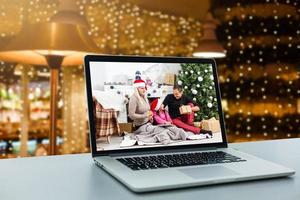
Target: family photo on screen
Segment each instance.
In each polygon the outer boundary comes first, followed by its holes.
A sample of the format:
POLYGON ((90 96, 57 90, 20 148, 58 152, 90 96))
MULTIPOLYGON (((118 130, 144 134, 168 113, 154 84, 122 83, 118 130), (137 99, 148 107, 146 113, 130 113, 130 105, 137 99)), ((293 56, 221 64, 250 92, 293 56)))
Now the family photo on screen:
POLYGON ((211 64, 175 63, 127 63, 105 62, 103 63, 91 63, 92 94, 93 98, 97 150, 111 150, 123 148, 137 148, 173 145, 183 145, 194 144, 215 143, 222 142, 222 138, 220 126, 214 79, 211 64))

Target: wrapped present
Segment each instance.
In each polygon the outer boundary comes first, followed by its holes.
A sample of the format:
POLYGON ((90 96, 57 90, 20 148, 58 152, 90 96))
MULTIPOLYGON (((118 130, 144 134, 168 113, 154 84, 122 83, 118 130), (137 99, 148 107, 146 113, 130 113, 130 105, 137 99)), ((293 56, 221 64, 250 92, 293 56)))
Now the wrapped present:
POLYGON ((119 123, 120 131, 121 133, 125 132, 132 133, 133 131, 133 124, 131 123, 119 123))
POLYGON ((194 126, 197 127, 201 128, 202 126, 202 122, 194 122, 194 126))
POLYGON ((190 105, 184 105, 179 108, 180 114, 187 114, 192 112, 191 107, 190 105))
POLYGON ((175 74, 171 73, 166 73, 164 77, 164 83, 168 85, 174 85, 175 79, 175 74))
POLYGON ((220 130, 220 124, 219 120, 218 120, 214 117, 211 118, 207 120, 202 120, 202 129, 207 130, 209 130, 213 132, 213 133, 218 132, 220 132, 221 128, 220 130))

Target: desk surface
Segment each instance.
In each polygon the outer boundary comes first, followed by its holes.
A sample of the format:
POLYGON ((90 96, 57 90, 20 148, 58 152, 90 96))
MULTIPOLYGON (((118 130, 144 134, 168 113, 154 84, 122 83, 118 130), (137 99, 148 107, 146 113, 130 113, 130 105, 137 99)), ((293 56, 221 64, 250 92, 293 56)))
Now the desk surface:
POLYGON ((287 166, 296 170, 296 174, 293 177, 246 182, 180 189, 142 194, 136 194, 132 192, 116 180, 110 177, 106 172, 95 166, 89 154, 70 155, 27 158, 0 160, 0 199, 7 200, 31 200, 40 199, 45 200, 70 199, 75 200, 124 199, 151 199, 155 200, 164 199, 170 199, 174 200, 181 199, 203 199, 207 200, 212 199, 226 199, 230 200, 241 199, 245 200, 250 199, 266 199, 279 200, 300 199, 300 139, 287 139, 281 140, 230 144, 230 146, 277 163, 287 166))

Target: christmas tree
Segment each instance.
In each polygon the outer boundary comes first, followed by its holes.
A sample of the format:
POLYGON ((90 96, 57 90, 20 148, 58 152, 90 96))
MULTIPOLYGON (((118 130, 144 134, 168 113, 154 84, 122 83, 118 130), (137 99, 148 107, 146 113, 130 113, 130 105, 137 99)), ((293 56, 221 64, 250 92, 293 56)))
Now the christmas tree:
POLYGON ((200 110, 195 115, 195 121, 199 121, 213 117, 219 118, 218 115, 218 106, 216 96, 213 73, 212 70, 212 66, 209 64, 195 64, 190 63, 186 64, 181 64, 181 70, 177 76, 177 84, 182 86, 184 89, 184 94, 191 98, 199 104, 200 110))

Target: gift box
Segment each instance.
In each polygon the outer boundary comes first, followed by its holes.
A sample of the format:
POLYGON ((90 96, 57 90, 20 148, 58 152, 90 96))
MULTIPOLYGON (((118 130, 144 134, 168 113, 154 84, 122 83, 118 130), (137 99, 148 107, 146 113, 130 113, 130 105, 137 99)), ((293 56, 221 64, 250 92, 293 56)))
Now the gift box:
POLYGON ((218 132, 220 132, 221 128, 220 130, 220 124, 219 120, 218 120, 214 117, 212 118, 211 118, 207 120, 202 120, 202 129, 212 131, 213 133, 218 132))
POLYGON ((184 105, 179 108, 180 114, 187 114, 192 112, 191 107, 190 105, 184 105))
POLYGON ((164 83, 168 85, 174 85, 175 81, 175 75, 172 73, 166 73, 164 79, 164 83))
POLYGON ((194 122, 194 126, 197 127, 202 128, 202 122, 194 122))
POLYGON ((132 123, 119 123, 120 131, 121 133, 125 132, 132 133, 133 131, 133 127, 132 123))

